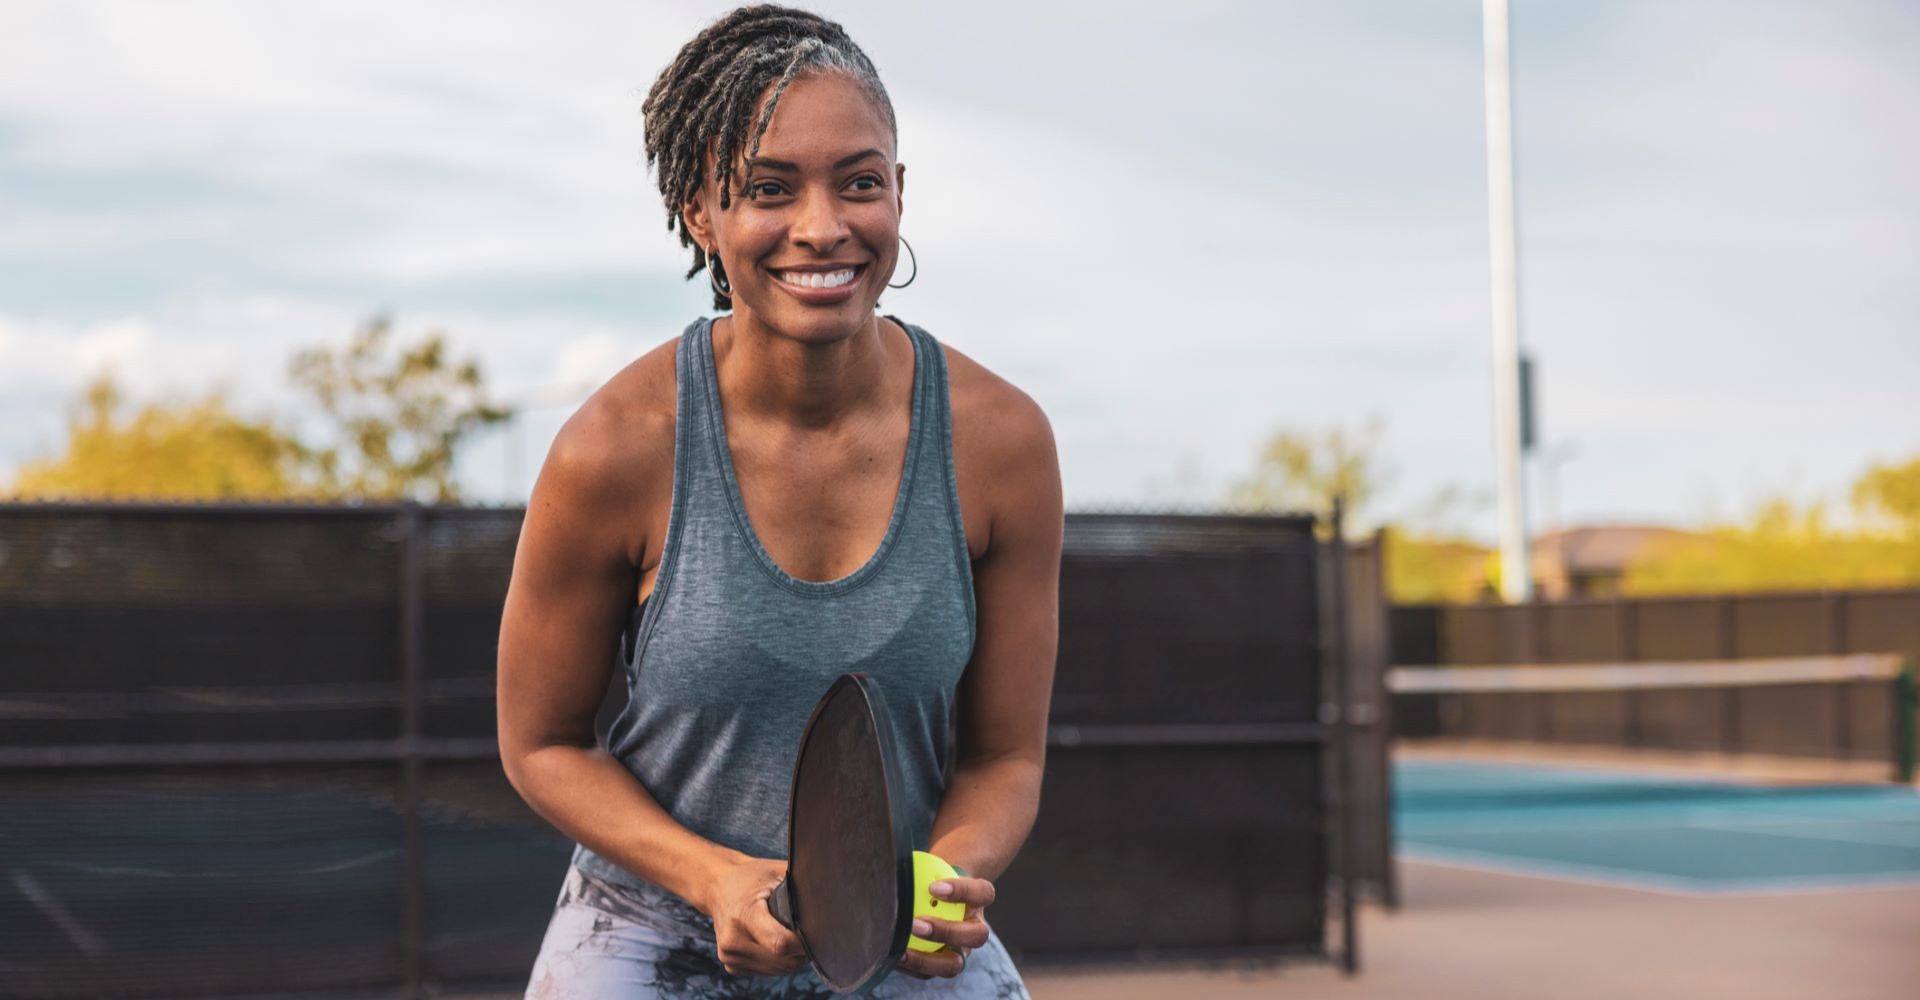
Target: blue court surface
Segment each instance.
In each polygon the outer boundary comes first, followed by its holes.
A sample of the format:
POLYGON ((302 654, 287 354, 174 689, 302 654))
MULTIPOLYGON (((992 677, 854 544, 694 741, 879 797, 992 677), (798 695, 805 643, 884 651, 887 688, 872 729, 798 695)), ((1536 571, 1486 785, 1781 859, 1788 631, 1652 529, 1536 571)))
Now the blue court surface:
POLYGON ((1395 852, 1406 859, 1684 894, 1751 893, 1920 884, 1920 791, 1893 785, 1781 786, 1609 768, 1419 758, 1395 762, 1395 852))

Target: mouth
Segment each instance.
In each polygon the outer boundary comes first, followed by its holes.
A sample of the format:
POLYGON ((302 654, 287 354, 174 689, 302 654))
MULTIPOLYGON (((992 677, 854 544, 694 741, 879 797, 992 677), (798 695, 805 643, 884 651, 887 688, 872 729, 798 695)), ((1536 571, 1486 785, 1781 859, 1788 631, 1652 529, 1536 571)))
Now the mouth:
POLYGON ((825 269, 812 268, 798 269, 783 269, 767 268, 768 272, 786 289, 800 293, 809 300, 818 300, 824 297, 839 297, 835 293, 849 292, 868 267, 868 262, 825 269))

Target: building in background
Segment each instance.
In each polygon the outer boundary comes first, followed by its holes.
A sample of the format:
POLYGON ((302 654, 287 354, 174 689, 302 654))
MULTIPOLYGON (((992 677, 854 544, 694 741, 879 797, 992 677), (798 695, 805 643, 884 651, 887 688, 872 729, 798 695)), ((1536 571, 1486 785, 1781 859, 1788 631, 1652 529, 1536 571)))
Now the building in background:
POLYGON ((1552 600, 1593 597, 1612 597, 1621 595, 1621 583, 1628 566, 1655 545, 1692 537, 1693 533, 1656 525, 1595 525, 1555 531, 1535 537, 1529 561, 1539 599, 1552 600))

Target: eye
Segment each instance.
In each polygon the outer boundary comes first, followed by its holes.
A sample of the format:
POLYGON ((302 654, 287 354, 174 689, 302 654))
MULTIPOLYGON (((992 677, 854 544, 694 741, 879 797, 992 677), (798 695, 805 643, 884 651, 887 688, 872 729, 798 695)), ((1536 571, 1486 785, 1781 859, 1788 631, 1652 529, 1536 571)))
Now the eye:
POLYGON ((882 181, 877 175, 867 174, 855 178, 850 184, 858 191, 870 191, 877 190, 884 186, 882 181))
POLYGON ((753 196, 760 197, 778 196, 783 190, 782 184, 775 181, 756 181, 752 188, 753 196))

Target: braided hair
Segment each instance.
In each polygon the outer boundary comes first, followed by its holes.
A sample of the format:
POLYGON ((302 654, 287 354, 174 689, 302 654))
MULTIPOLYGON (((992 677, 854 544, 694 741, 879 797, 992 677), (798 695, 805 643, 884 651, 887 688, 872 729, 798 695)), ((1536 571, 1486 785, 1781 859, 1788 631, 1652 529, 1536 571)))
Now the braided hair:
MULTIPOLYGON (((667 230, 678 229, 680 244, 691 248, 693 261, 687 279, 710 267, 724 280, 719 261, 695 242, 682 217, 682 208, 702 189, 705 154, 715 153, 715 181, 723 210, 730 206, 735 157, 744 147, 750 177, 743 179, 744 195, 755 198, 750 182, 751 164, 781 96, 797 75, 810 70, 841 72, 861 86, 881 109, 897 140, 897 124, 891 102, 870 60, 839 24, 803 10, 769 4, 738 7, 693 37, 654 82, 643 105, 647 163, 657 169, 658 183, 668 213, 667 230), (772 90, 756 122, 752 113, 762 93, 772 90)), ((715 292, 714 303, 717 310, 732 309, 731 295, 715 292)))

